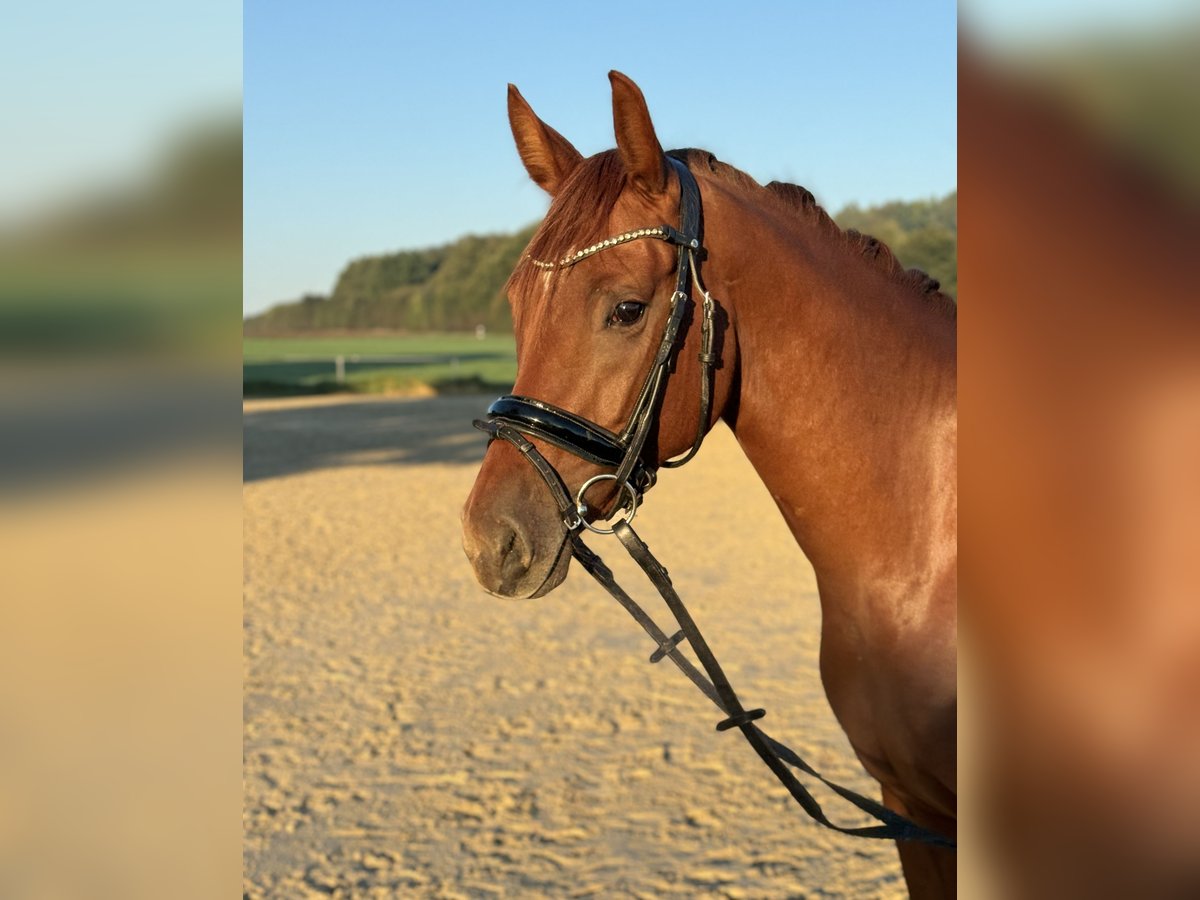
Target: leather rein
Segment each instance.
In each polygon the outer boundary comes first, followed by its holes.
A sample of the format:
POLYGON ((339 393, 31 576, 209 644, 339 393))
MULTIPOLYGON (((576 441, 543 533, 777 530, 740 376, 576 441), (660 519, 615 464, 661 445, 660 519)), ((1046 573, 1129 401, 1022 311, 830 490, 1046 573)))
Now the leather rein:
POLYGON ((765 715, 765 710, 744 708, 699 629, 674 588, 669 575, 630 525, 643 494, 656 482, 656 465, 642 456, 680 345, 679 334, 687 309, 693 305, 692 286, 701 294, 701 395, 697 432, 691 448, 682 456, 662 463, 667 468, 679 467, 695 456, 707 431, 711 415, 712 377, 717 358, 713 351, 714 300, 700 282, 696 260, 702 253, 702 210, 698 185, 683 161, 667 155, 680 181, 680 229, 665 225, 634 230, 606 239, 556 262, 530 261, 542 268, 567 268, 605 249, 637 239, 661 239, 678 247, 675 291, 661 341, 625 427, 619 434, 552 404, 519 395, 505 395, 491 404, 484 419, 472 423, 494 440, 504 440, 518 450, 542 477, 561 515, 565 530, 564 543, 589 574, 622 605, 655 642, 651 664, 669 658, 726 716, 716 727, 717 731, 738 728, 757 753, 808 815, 827 828, 852 836, 920 842, 956 850, 956 841, 919 826, 877 802, 825 778, 791 749, 767 735, 755 723, 765 715), (610 569, 582 540, 582 530, 615 535, 656 588, 680 626, 669 636, 616 582, 610 569), (848 828, 833 823, 789 766, 807 773, 880 823, 848 828), (560 475, 528 438, 539 438, 599 466, 615 470, 587 480, 573 496, 560 475), (619 511, 626 514, 609 529, 592 525, 585 495, 594 483, 612 480, 619 511), (684 641, 692 647, 703 673, 678 649, 684 641))

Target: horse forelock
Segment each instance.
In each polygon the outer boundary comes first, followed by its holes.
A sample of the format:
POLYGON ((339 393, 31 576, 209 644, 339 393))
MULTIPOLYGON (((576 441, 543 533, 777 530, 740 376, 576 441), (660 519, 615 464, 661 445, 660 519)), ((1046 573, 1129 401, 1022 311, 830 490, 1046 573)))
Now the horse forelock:
POLYGON ((520 294, 528 290, 538 276, 556 270, 539 268, 531 261, 557 262, 574 249, 588 245, 605 236, 603 231, 627 182, 625 169, 616 150, 609 150, 597 154, 585 160, 568 176, 526 249, 524 256, 514 270, 506 285, 506 290, 520 294))
MULTIPOLYGON (((558 270, 549 266, 533 264, 556 263, 577 249, 609 236, 606 228, 620 196, 628 183, 628 177, 618 152, 614 149, 598 153, 586 159, 568 176, 505 286, 507 292, 520 294, 529 289, 540 275, 554 275, 558 270)), ((692 149, 674 150, 669 153, 692 167, 699 164, 719 164, 711 153, 692 149)))

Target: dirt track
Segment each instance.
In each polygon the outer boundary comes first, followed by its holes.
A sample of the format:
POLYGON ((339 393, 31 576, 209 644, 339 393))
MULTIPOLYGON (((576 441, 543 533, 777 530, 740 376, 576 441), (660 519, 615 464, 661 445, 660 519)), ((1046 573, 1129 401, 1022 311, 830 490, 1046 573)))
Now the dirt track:
MULTIPOLYGON (((483 397, 251 402, 245 404, 244 879, 247 896, 646 897, 904 896, 894 846, 839 837, 807 820, 737 732, 715 733, 718 713, 673 666, 646 664, 652 644, 625 612, 577 568, 553 595, 533 602, 499 602, 478 588, 460 547, 459 514, 485 446, 469 422, 487 403, 483 397)), ((732 437, 721 428, 689 467, 665 474, 638 518, 638 531, 664 562, 747 706, 766 707, 765 728, 830 776, 872 795, 875 787, 860 770, 824 699, 816 667, 819 616, 814 576, 732 437)), ((661 607, 609 537, 589 541, 656 618, 661 607)), ((817 795, 837 820, 859 821, 823 789, 817 795)))

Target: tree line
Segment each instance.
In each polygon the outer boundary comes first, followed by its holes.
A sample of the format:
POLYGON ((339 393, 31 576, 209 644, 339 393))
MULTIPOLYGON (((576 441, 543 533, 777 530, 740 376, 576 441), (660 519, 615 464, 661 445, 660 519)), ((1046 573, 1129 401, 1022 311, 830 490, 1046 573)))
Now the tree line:
MULTIPOLYGON (((433 248, 367 256, 349 262, 340 274, 330 295, 310 294, 244 319, 245 336, 265 337, 318 332, 381 330, 406 331, 466 331, 482 325, 493 331, 511 331, 511 318, 503 287, 536 228, 536 223, 510 235, 470 236, 433 248)), ((954 297, 957 285, 956 244, 956 191, 940 199, 891 202, 863 209, 852 203, 834 217, 841 226, 873 235, 888 244, 906 267, 920 268, 939 280, 944 291, 954 297)))

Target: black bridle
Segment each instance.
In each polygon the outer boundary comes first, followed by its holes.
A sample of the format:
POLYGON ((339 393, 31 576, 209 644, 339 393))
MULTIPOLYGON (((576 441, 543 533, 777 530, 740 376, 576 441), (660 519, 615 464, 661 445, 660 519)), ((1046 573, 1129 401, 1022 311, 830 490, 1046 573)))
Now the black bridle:
POLYGON ((700 284, 696 261, 702 246, 701 200, 697 183, 685 164, 674 157, 668 157, 680 181, 680 229, 667 225, 638 229, 608 238, 554 263, 534 262, 545 268, 567 268, 601 251, 637 239, 660 239, 678 247, 675 288, 670 301, 670 310, 658 348, 624 428, 619 434, 545 401, 514 395, 502 396, 489 406, 486 420, 474 424, 496 438, 499 425, 541 439, 597 465, 615 470, 584 482, 566 519, 568 530, 589 525, 585 493, 597 481, 611 480, 618 504, 623 490, 627 497, 627 515, 631 519, 643 494, 654 484, 658 462, 643 457, 644 446, 653 428, 678 347, 681 328, 692 301, 693 284, 701 294, 701 391, 698 424, 693 444, 683 456, 660 464, 668 468, 680 467, 696 455, 710 424, 713 369, 717 359, 713 351, 714 301, 700 284))
POLYGON ((655 424, 666 384, 681 342, 680 331, 695 288, 702 294, 701 398, 697 432, 691 447, 682 457, 660 463, 665 467, 679 467, 695 456, 710 425, 713 370, 718 359, 713 351, 714 301, 701 284, 695 263, 702 252, 701 203, 698 185, 684 162, 668 155, 680 182, 680 229, 665 225, 631 231, 599 242, 557 262, 532 261, 543 268, 566 268, 607 248, 641 238, 661 239, 678 246, 676 283, 663 336, 625 427, 618 434, 547 402, 509 394, 491 404, 484 419, 473 422, 493 440, 504 440, 518 450, 540 474, 559 510, 565 528, 563 549, 569 544, 573 556, 637 621, 656 643, 650 663, 669 658, 726 716, 716 727, 719 732, 736 727, 801 806, 817 823, 852 836, 921 842, 955 850, 956 842, 898 815, 881 804, 826 779, 789 748, 771 738, 754 723, 765 715, 764 709, 745 710, 671 582, 669 575, 630 525, 642 495, 656 480, 657 461, 643 458, 646 441, 655 424), (581 541, 584 527, 601 534, 615 534, 664 599, 680 627, 669 637, 616 582, 610 569, 581 541), (833 824, 788 765, 804 771, 877 820, 881 824, 849 828, 833 824), (573 496, 561 476, 528 438, 538 438, 602 467, 615 470, 588 479, 573 496), (614 480, 618 509, 627 513, 609 529, 596 528, 588 520, 589 510, 584 497, 591 485, 602 480, 614 480), (685 641, 693 648, 703 673, 678 648, 685 641), (620 506, 621 491, 627 494, 628 506, 620 506))

